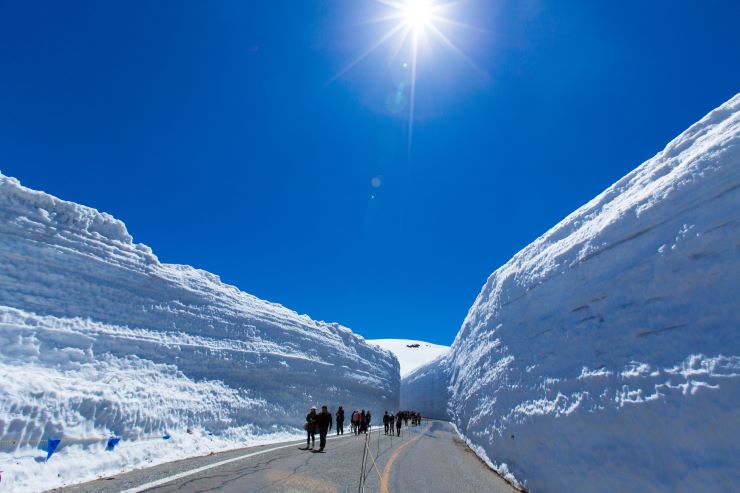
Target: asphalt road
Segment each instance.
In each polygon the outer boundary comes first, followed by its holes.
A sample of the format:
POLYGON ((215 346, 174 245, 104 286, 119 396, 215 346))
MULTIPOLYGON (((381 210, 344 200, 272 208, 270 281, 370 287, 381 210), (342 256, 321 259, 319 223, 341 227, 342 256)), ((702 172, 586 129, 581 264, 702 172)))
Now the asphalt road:
POLYGON ((517 492, 482 462, 459 438, 451 425, 441 421, 429 421, 417 427, 404 427, 401 438, 386 436, 382 430, 374 430, 367 436, 347 436, 329 441, 323 454, 305 450, 305 442, 267 445, 174 462, 58 490, 63 493, 116 492, 191 493, 210 492, 233 493, 271 492, 284 493, 315 493, 364 492, 397 493, 407 492, 442 493, 512 493, 517 492), (365 490, 359 489, 362 481, 365 490))

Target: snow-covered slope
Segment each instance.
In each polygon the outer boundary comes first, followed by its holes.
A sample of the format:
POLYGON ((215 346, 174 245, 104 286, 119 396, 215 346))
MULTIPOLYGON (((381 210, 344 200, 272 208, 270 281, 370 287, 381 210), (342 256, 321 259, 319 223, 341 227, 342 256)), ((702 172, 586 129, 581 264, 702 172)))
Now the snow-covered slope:
POLYGON ((447 359, 413 373, 416 385, 439 390, 439 401, 449 397, 448 411, 461 432, 480 455, 523 482, 531 493, 564 492, 700 492, 735 491, 740 483, 740 203, 740 97, 736 96, 676 138, 662 151, 536 240, 491 275, 469 312, 447 359))
POLYGON ((401 378, 405 377, 416 369, 428 363, 449 352, 450 347, 416 340, 396 339, 377 339, 373 340, 367 340, 368 344, 373 344, 390 351, 398 358, 400 365, 400 372, 401 378))
POLYGON ((399 406, 399 363, 390 353, 367 343, 344 326, 316 321, 223 284, 215 275, 186 266, 161 264, 148 247, 133 242, 123 223, 106 214, 23 187, 14 179, 0 175, 0 436, 0 469, 4 471, 1 485, 16 490, 37 489, 111 470, 89 467, 71 472, 72 456, 92 464, 82 448, 97 456, 109 434, 123 437, 122 445, 105 459, 115 468, 171 458, 209 447, 227 447, 298 431, 310 404, 343 405, 348 408, 385 409, 399 406), (63 437, 61 453, 46 464, 34 461, 48 437, 63 437), (166 431, 182 442, 163 450, 161 435, 166 431), (158 440, 154 446, 139 445, 153 437, 158 440))

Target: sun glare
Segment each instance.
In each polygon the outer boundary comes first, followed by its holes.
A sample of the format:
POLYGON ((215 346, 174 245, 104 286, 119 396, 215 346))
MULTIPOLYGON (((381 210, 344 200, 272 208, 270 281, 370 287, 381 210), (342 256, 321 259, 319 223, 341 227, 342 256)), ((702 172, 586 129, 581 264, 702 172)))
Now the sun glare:
POLYGON ((467 59, 463 53, 443 31, 443 26, 451 26, 467 28, 469 26, 449 18, 449 14, 460 2, 456 0, 373 0, 386 8, 386 14, 375 20, 382 23, 390 22, 391 26, 382 36, 357 58, 343 68, 334 78, 338 78, 383 45, 388 43, 396 46, 392 49, 391 62, 401 59, 401 66, 408 71, 408 83, 399 84, 394 99, 396 108, 401 101, 408 100, 408 115, 409 119, 408 134, 410 147, 413 133, 414 113, 417 78, 417 66, 421 45, 435 40, 462 57, 467 59))
POLYGON ((415 29, 423 29, 432 21, 432 4, 427 0, 407 0, 403 7, 403 13, 406 24, 415 29))

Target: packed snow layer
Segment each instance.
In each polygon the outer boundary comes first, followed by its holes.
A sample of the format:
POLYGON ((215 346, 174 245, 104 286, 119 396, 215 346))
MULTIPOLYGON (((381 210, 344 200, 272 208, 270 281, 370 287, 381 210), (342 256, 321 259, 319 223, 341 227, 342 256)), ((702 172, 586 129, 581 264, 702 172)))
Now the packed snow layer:
POLYGON ((671 142, 665 149, 543 235, 491 275, 472 306, 442 368, 423 367, 403 381, 415 378, 417 385, 440 389, 440 400, 449 396, 448 413, 477 453, 505 474, 512 474, 533 493, 567 492, 711 492, 736 490, 740 480, 740 158, 740 95, 735 96, 671 142), (435 380, 446 375, 446 387, 435 380))
POLYGON ((195 453, 293 436, 300 431, 308 406, 326 403, 331 407, 386 409, 399 406, 399 363, 391 353, 369 344, 343 326, 316 321, 223 284, 215 275, 188 266, 161 264, 148 247, 133 242, 123 223, 109 215, 23 187, 15 179, 0 175, 0 418, 0 490, 33 491, 195 453), (59 451, 47 464, 40 462, 47 438, 63 438, 59 451), (100 454, 106 439, 113 434, 124 439, 114 452, 100 454), (160 439, 167 431, 178 444, 160 439))
POLYGON ((367 340, 368 344, 373 344, 392 352, 398 358, 400 365, 400 375, 402 379, 416 369, 428 363, 449 352, 450 347, 416 340, 396 339, 377 339, 373 340, 367 340))
POLYGON ((446 358, 447 353, 424 365, 402 378, 401 385, 401 408, 405 410, 412 410, 420 412, 424 418, 449 420, 448 406, 449 402, 448 382, 449 374, 449 369, 446 358))

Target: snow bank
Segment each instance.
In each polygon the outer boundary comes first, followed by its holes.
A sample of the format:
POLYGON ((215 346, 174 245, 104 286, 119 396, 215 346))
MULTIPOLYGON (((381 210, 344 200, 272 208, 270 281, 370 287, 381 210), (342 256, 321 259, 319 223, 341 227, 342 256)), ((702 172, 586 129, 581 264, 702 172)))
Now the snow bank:
POLYGON ((423 341, 400 339, 377 339, 366 341, 370 344, 376 345, 393 353, 399 361, 401 378, 403 378, 418 368, 428 363, 449 352, 450 348, 449 346, 434 344, 423 341))
POLYGON ((215 275, 186 266, 161 264, 147 246, 134 244, 123 223, 109 215, 23 187, 15 179, 0 175, 0 418, 0 491, 34 491, 114 473, 124 469, 199 453, 294 436, 300 430, 307 408, 313 404, 343 405, 347 408, 384 409, 399 406, 399 363, 390 353, 369 344, 343 326, 316 321, 223 284, 215 275), (58 453, 45 465, 43 448, 50 437, 64 438, 58 453), (102 452, 107 438, 113 434, 123 439, 114 452, 102 452), (161 440, 165 431, 172 436, 172 441, 161 440))
POLYGON ((403 378, 401 382, 401 409, 420 411, 425 418, 449 420, 448 405, 450 397, 448 390, 449 372, 446 355, 442 355, 427 365, 422 366, 403 378))
POLYGON ((448 378, 449 413, 463 435, 484 459, 516 477, 533 493, 562 492, 687 492, 734 491, 740 483, 740 331, 740 95, 735 96, 671 142, 664 150, 565 219, 491 275, 468 314, 443 366, 448 378))

